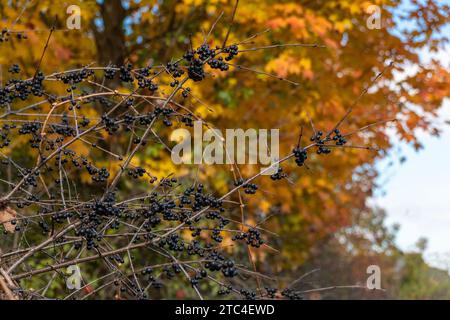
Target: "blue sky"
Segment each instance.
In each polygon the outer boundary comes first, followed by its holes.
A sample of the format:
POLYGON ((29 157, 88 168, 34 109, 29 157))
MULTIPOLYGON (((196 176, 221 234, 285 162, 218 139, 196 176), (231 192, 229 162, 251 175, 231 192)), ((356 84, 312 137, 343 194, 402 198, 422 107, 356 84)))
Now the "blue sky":
MULTIPOLYGON (((383 195, 380 191, 373 201, 388 212, 387 224, 399 223, 401 227, 397 239, 398 245, 405 250, 413 250, 415 242, 421 237, 428 238, 428 248, 426 252, 427 261, 433 264, 450 269, 450 172, 449 168, 450 162, 450 126, 444 126, 443 133, 440 138, 432 137, 424 133, 419 134, 421 140, 424 145, 424 149, 418 152, 412 148, 403 144, 397 143, 396 147, 400 147, 407 160, 401 165, 397 160, 391 168, 387 166, 389 159, 384 160, 379 164, 383 195)), ((441 118, 450 119, 450 103, 448 99, 444 104, 440 113, 441 118)))
MULTIPOLYGON (((399 142, 397 138, 393 135, 395 146, 391 152, 391 158, 379 162, 378 166, 380 173, 379 181, 382 185, 382 192, 378 192, 374 199, 374 203, 385 209, 388 215, 387 224, 399 223, 401 227, 397 239, 398 245, 405 250, 414 250, 414 245, 420 237, 428 238, 428 247, 425 253, 426 260, 431 264, 450 270, 450 125, 442 125, 443 132, 439 139, 419 131, 420 140, 425 148, 417 152, 411 147, 399 142), (401 165, 398 160, 399 154, 398 150, 401 150, 400 154, 406 156, 406 161, 401 165), (387 165, 393 159, 394 166, 387 165)), ((440 60, 442 64, 450 68, 450 45, 443 50, 432 55, 426 50, 421 50, 420 56, 423 63, 427 63, 432 57, 440 60)), ((443 123, 450 118, 450 102, 448 98, 440 109, 438 122, 443 123)), ((450 36, 450 24, 442 31, 450 36)))

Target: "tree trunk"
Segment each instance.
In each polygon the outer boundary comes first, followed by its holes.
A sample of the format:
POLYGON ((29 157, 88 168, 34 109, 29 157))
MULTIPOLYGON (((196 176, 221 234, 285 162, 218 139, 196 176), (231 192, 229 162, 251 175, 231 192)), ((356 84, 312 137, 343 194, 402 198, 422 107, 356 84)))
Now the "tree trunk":
POLYGON ((122 5, 121 0, 108 0, 99 5, 102 18, 102 25, 93 25, 93 28, 98 55, 99 63, 105 66, 111 63, 112 64, 119 65, 123 64, 127 56, 127 52, 125 43, 124 22, 126 15, 126 11, 122 5))

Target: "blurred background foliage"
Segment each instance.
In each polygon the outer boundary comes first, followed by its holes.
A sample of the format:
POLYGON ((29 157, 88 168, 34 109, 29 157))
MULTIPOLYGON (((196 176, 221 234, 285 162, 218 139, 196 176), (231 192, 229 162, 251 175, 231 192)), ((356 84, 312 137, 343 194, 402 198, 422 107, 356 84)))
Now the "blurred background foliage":
MULTIPOLYGON (((420 63, 418 51, 425 48, 431 52, 441 49, 448 41, 448 35, 438 32, 449 20, 449 8, 439 1, 415 1, 398 15, 393 15, 402 2, 394 0, 334 0, 294 1, 240 0, 228 43, 238 42, 257 34, 245 47, 249 49, 275 44, 298 43, 326 45, 326 47, 287 47, 241 52, 237 64, 262 72, 257 73, 233 67, 227 77, 215 72, 199 86, 192 85, 191 110, 217 128, 280 128, 280 154, 288 154, 297 142, 300 125, 304 125, 306 138, 311 134, 310 119, 318 130, 326 130, 334 125, 371 81, 390 62, 395 63, 357 104, 352 115, 342 126, 345 134, 372 123, 397 118, 397 123, 383 123, 353 137, 352 144, 382 148, 380 152, 352 149, 335 149, 332 157, 312 158, 308 167, 300 170, 292 164, 285 165, 290 178, 276 184, 269 179, 260 179, 258 195, 252 197, 244 196, 244 220, 250 224, 263 223, 264 228, 273 231, 269 241, 270 246, 250 253, 259 272, 276 276, 284 285, 315 268, 321 268, 299 283, 304 288, 365 283, 367 265, 379 264, 382 271, 382 285, 386 292, 340 289, 315 293, 313 298, 450 298, 450 283, 447 273, 430 267, 424 262, 420 250, 415 253, 404 253, 395 246, 395 229, 385 228, 383 211, 369 206, 368 201, 377 187, 375 162, 386 156, 391 144, 388 128, 403 140, 420 149, 421 145, 416 136, 419 128, 439 136, 436 116, 444 98, 449 96, 450 72, 436 60, 426 65, 420 63), (382 29, 368 30, 366 22, 369 16, 366 10, 371 3, 381 7, 382 29), (265 76, 264 71, 300 83, 296 86, 265 76), (411 76, 400 77, 407 70, 418 70, 411 76)), ((51 27, 56 27, 41 67, 45 73, 80 67, 87 64, 100 65, 131 63, 136 67, 164 63, 181 56, 191 43, 198 46, 219 15, 223 12, 209 39, 211 45, 221 45, 230 25, 234 2, 227 0, 107 1, 1 0, 0 5, 1 27, 27 31, 28 42, 16 40, 1 45, 0 63, 3 68, 2 81, 7 81, 6 69, 11 62, 18 62, 26 75, 33 76, 51 27), (81 30, 66 30, 67 7, 74 4, 81 7, 81 30)), ((218 194, 226 192, 232 185, 232 174, 228 166, 175 166, 166 149, 156 141, 136 163, 160 178, 172 173, 190 179, 198 178, 218 194)), ((259 172, 257 166, 239 166, 243 177, 259 172)), ((229 247, 237 255, 248 255, 247 248, 229 247)), ((90 193, 95 188, 86 177, 83 192, 90 193)), ((180 288, 169 288, 178 292, 179 297, 186 297, 180 288)), ((105 158, 97 164, 107 166, 109 160, 105 158)), ((95 269, 86 277, 95 279, 95 269)))

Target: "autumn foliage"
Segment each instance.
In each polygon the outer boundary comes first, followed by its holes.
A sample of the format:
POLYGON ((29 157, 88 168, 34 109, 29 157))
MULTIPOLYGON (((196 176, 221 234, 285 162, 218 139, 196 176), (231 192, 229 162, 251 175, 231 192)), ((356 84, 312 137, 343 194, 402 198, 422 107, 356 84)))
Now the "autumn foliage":
MULTIPOLYGON (((299 168, 294 161, 285 161, 282 166, 288 177, 280 181, 259 177, 257 195, 249 195, 239 189, 228 197, 229 218, 240 231, 247 231, 249 226, 259 226, 264 234, 265 245, 257 249, 247 245, 236 245, 230 233, 222 232, 221 251, 238 258, 249 272, 240 281, 257 290, 275 278, 277 286, 285 288, 303 272, 314 268, 314 262, 329 263, 318 250, 373 212, 367 201, 377 187, 375 162, 387 156, 394 135, 419 149, 418 130, 439 136, 440 128, 435 120, 443 100, 449 97, 450 73, 446 67, 433 60, 425 64, 420 60, 419 51, 425 47, 433 53, 448 43, 448 36, 438 31, 449 22, 449 7, 434 1, 413 1, 407 6, 398 1, 290 1, 252 0, 236 2, 227 0, 139 1, 72 1, 81 7, 81 30, 67 30, 65 26, 67 2, 42 0, 29 2, 0 3, 1 26, 11 31, 10 41, 0 43, 0 59, 2 84, 16 76, 7 70, 14 62, 20 66, 22 79, 34 78, 38 69, 48 76, 64 70, 94 70, 69 94, 82 95, 83 90, 93 92, 111 91, 111 102, 79 100, 93 107, 65 109, 66 114, 79 112, 78 116, 97 120, 116 103, 132 96, 145 113, 150 113, 156 106, 171 106, 173 74, 159 67, 182 57, 185 52, 206 42, 210 47, 239 44, 239 55, 230 62, 228 72, 208 68, 204 81, 189 83, 189 98, 175 100, 189 111, 176 109, 177 116, 188 114, 215 128, 280 128, 280 155, 289 155, 298 144, 301 133, 303 146, 310 143, 310 137, 319 131, 327 132, 338 124, 341 131, 350 140, 348 147, 334 148, 329 156, 311 153, 305 166, 299 168), (136 69, 154 66, 159 95, 146 87, 135 97, 137 84, 104 78, 104 69, 125 66, 129 63, 136 69), (381 8, 381 29, 367 28, 368 7, 373 3, 381 8), (403 21, 415 21, 408 28, 402 29, 403 21), (28 37, 18 40, 15 35, 22 32, 28 37), (48 47, 43 54, 47 39, 48 47)), ((202 183, 209 194, 219 197, 233 189, 238 178, 256 176, 260 168, 254 165, 174 165, 170 158, 170 131, 160 124, 158 135, 149 133, 147 142, 130 163, 130 167, 144 169, 148 175, 141 181, 125 181, 119 185, 119 193, 125 200, 153 187, 149 180, 157 183, 176 177, 188 185, 193 181, 202 183), (121 194, 121 190, 132 190, 133 195, 121 194)), ((95 159, 95 168, 107 168, 106 185, 113 182, 121 168, 115 155, 128 154, 133 145, 128 135, 111 135, 104 131, 71 145, 71 150, 89 159, 95 159)), ((0 203, 0 221, 9 238, 0 245, 0 263, 13 263, 7 252, 23 249, 27 241, 14 234, 11 219, 34 214, 17 204, 24 202, 12 196, 9 202, 0 203)), ((0 110, 0 121, 32 121, 37 118, 51 125, 62 120, 44 116, 53 113, 63 118, 63 109, 52 111, 60 101, 41 104, 35 113, 33 108, 13 114, 5 107, 0 110)), ((100 195, 105 192, 103 184, 101 190, 87 171, 81 171, 73 180, 58 176, 40 183, 40 194, 46 198, 46 187, 54 178, 78 183, 70 197, 100 195)), ((4 158, 20 161, 20 166, 34 167, 40 154, 38 150, 23 152, 29 140, 19 135, 0 151, 4 158)), ((0 198, 8 194, 20 178, 13 176, 9 165, 0 166, 0 198)), ((172 284, 165 294, 182 298, 197 297, 188 284, 172 284)), ((21 272, 44 268, 53 263, 52 258, 42 256, 38 259, 31 259, 21 272)), ((108 269, 100 263, 86 267, 87 282, 104 276, 108 269)), ((55 77, 48 85, 55 96, 67 96, 67 84, 55 77)), ((45 287, 50 277, 16 279, 25 287, 45 287)), ((54 283, 45 290, 60 298, 65 284, 54 283)), ((13 106, 17 110, 43 100, 34 97, 13 106)), ((332 242, 339 248, 327 246, 331 258, 346 250, 332 242)), ((99 297, 118 298, 120 294, 98 291, 99 297)), ((361 269, 372 258, 361 254, 361 269)), ((373 246, 358 240, 356 245, 368 250, 373 246)), ((385 255, 385 264, 394 271, 394 263, 385 255)), ((122 263, 129 267, 130 251, 122 263)), ((382 247, 383 253, 393 247, 382 247)))

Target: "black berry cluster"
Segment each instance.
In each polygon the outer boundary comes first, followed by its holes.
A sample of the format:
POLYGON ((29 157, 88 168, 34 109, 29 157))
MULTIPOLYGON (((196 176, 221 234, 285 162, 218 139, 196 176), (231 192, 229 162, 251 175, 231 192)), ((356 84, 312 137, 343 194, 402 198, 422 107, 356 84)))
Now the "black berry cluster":
POLYGON ((233 236, 232 239, 233 241, 240 240, 245 240, 247 244, 253 247, 258 248, 263 244, 264 244, 264 240, 261 237, 261 232, 258 230, 254 228, 250 228, 247 232, 242 232, 233 236))
POLYGON ((336 145, 341 146, 345 145, 347 142, 347 140, 342 135, 339 129, 336 129, 333 131, 334 135, 332 138, 332 140, 336 142, 336 145))
POLYGON ((140 178, 138 177, 143 177, 146 172, 146 170, 144 168, 140 167, 135 167, 137 168, 129 169, 128 171, 128 175, 133 178, 136 179, 140 178))
POLYGON ((282 179, 287 177, 287 174, 283 172, 283 170, 281 166, 279 168, 278 166, 277 172, 273 174, 270 176, 272 180, 276 181, 278 180, 282 180, 282 179))
POLYGON ((282 296, 287 298, 290 300, 303 300, 303 296, 299 293, 291 289, 287 288, 281 292, 281 294, 282 296))
POLYGON ((303 166, 308 157, 307 152, 304 148, 297 147, 293 150, 294 158, 295 156, 295 161, 298 166, 303 166))
POLYGON ((125 66, 121 66, 119 69, 119 77, 122 82, 133 82, 134 78, 132 72, 132 65, 133 64, 129 63, 125 66))
POLYGON ((226 53, 228 53, 227 57, 225 59, 226 61, 230 61, 231 60, 236 56, 238 55, 239 51, 239 50, 238 46, 234 44, 224 48, 223 51, 226 53))
POLYGON ((252 183, 247 183, 243 185, 244 188, 244 192, 247 194, 255 194, 258 188, 258 186, 256 184, 252 183))
MULTIPOLYGON (((11 35, 11 31, 5 28, 4 27, 1 31, 0 36, 0 44, 4 42, 8 42, 9 40, 11 35)), ((28 38, 27 35, 23 32, 16 32, 15 35, 18 40, 26 39, 28 38)))
POLYGON ((18 64, 14 64, 8 69, 8 73, 9 72, 13 74, 17 74, 20 73, 20 68, 18 64))

